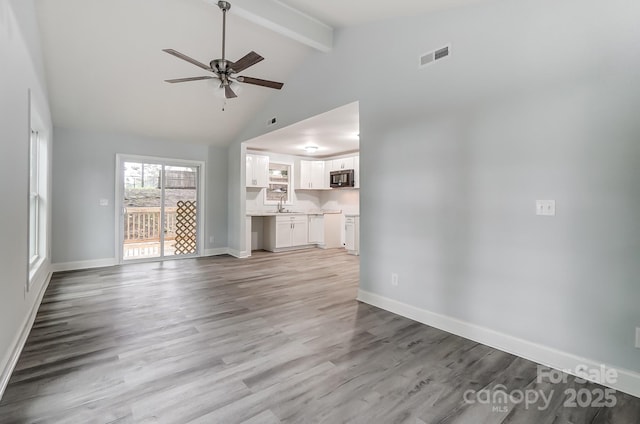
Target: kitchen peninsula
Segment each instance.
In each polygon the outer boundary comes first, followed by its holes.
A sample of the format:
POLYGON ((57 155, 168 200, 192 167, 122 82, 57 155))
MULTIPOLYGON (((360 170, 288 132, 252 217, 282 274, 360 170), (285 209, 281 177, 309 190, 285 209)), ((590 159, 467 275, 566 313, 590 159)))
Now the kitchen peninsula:
POLYGON ((341 210, 316 210, 304 212, 282 212, 248 211, 246 216, 247 246, 251 246, 251 250, 265 250, 273 252, 278 252, 319 247, 325 249, 343 247, 341 231, 343 216, 341 210))

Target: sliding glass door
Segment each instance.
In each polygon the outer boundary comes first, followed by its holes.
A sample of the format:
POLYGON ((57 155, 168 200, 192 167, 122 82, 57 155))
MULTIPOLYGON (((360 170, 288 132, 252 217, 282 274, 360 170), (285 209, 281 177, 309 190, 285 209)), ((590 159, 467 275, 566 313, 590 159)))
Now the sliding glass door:
POLYGON ((200 246, 198 234, 199 222, 198 200, 200 167, 162 161, 130 160, 119 160, 119 175, 121 183, 121 213, 120 226, 121 230, 120 247, 122 261, 149 260, 198 255, 200 246))

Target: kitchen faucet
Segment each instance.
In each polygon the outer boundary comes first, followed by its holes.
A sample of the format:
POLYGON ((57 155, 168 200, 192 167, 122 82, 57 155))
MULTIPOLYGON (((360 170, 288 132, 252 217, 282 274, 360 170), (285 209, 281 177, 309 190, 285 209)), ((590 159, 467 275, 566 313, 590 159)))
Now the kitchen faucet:
POLYGON ((286 191, 282 196, 281 194, 277 207, 277 212, 280 213, 284 212, 284 198, 286 195, 286 191))
POLYGON ((277 213, 283 213, 285 209, 284 208, 284 199, 286 195, 287 197, 287 190, 285 190, 281 187, 278 188, 272 191, 275 193, 281 194, 280 198, 277 205, 277 213))

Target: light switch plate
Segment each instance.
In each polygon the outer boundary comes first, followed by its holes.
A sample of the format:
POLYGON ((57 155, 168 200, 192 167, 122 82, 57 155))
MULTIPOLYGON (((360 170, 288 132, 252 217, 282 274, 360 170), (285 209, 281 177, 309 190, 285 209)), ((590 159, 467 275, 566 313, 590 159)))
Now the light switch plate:
POLYGON ((556 212, 556 204, 555 200, 536 200, 536 215, 543 216, 555 216, 556 212))
POLYGON ((102 198, 100 199, 99 200, 99 205, 102 206, 108 206, 109 204, 109 203, 108 199, 102 198))

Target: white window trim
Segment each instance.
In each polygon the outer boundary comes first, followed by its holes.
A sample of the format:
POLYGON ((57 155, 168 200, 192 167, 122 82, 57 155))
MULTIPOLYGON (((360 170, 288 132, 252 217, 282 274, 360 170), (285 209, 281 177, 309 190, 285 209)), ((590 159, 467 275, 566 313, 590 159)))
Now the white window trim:
MULTIPOLYGON (((278 165, 284 165, 289 166, 288 180, 287 187, 287 198, 283 205, 289 206, 293 205, 293 196, 294 168, 294 164, 290 162, 286 161, 277 161, 273 160, 275 161, 270 161, 269 165, 273 164, 278 165)), ((264 205, 275 205, 279 204, 279 201, 269 200, 267 199, 268 187, 264 189, 264 196, 263 201, 264 205)), ((271 175, 269 172, 269 179, 267 183, 269 187, 271 183, 271 175)))
POLYGON ((40 165, 40 149, 39 132, 31 128, 31 134, 29 152, 29 256, 29 264, 31 271, 40 258, 40 235, 41 231, 40 226, 40 210, 41 206, 39 190, 39 181, 41 172, 40 165), (33 214, 34 227, 31 226, 32 214, 33 214), (30 243, 33 236, 33 247, 30 243))
POLYGON ((31 247, 30 245, 29 250, 30 255, 29 260, 29 265, 31 269, 41 256, 40 253, 40 235, 41 231, 40 226, 40 207, 41 209, 40 195, 36 192, 30 192, 29 201, 29 218, 30 222, 29 229, 29 244, 31 244, 32 231, 35 232, 34 239, 34 250, 32 254, 31 247), (35 228, 31 229, 31 218, 32 208, 36 211, 33 212, 35 215, 34 219, 35 223, 35 228))
POLYGON ((49 172, 50 167, 49 160, 50 150, 47 144, 48 135, 41 117, 33 106, 31 90, 28 95, 29 109, 29 130, 28 156, 29 160, 28 195, 28 226, 27 231, 28 251, 26 291, 29 292, 34 282, 38 280, 49 255, 49 237, 48 233, 50 214, 47 204, 50 189, 49 172), (34 231, 34 246, 31 240, 34 231), (36 216, 32 218, 32 209, 36 216), (35 225, 32 227, 32 219, 35 225))

